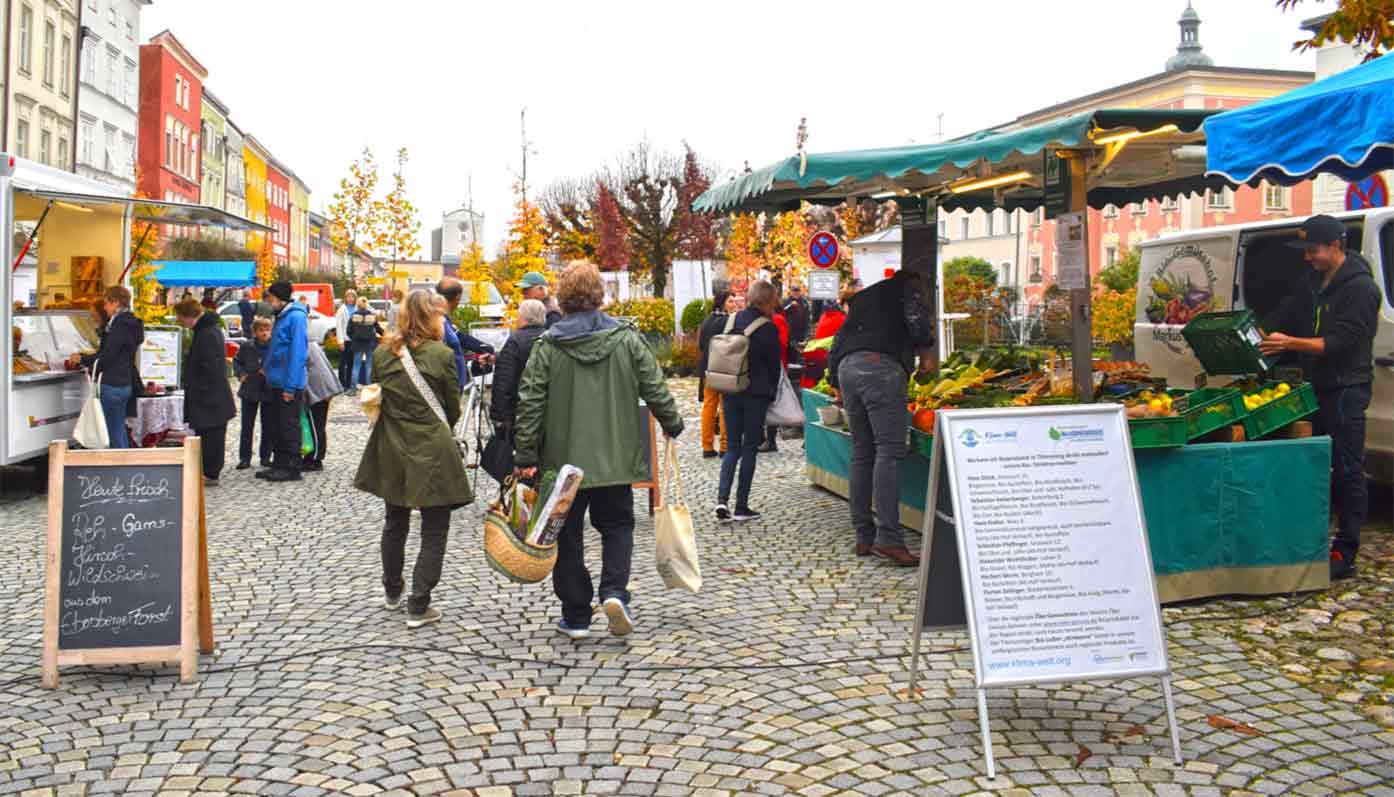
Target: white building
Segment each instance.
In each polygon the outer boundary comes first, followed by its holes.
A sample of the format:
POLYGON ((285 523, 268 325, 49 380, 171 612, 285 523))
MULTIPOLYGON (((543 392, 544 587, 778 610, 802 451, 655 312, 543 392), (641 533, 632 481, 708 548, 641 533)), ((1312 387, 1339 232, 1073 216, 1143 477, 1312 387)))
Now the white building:
POLYGON ((461 261, 461 255, 470 244, 484 239, 484 218, 482 214, 473 212, 466 208, 460 208, 443 214, 442 225, 431 232, 431 259, 444 264, 447 273, 456 272, 461 261))
POLYGON ((78 97, 77 170, 81 175, 131 191, 135 190, 135 169, 138 128, 140 13, 152 0, 80 0, 83 4, 82 22, 84 34, 82 39, 78 97))
MULTIPOLYGON (((245 164, 243 158, 244 136, 241 130, 228 118, 226 125, 224 160, 225 210, 244 219, 247 215, 245 164)), ((245 240, 245 232, 226 232, 228 239, 241 243, 245 240)))

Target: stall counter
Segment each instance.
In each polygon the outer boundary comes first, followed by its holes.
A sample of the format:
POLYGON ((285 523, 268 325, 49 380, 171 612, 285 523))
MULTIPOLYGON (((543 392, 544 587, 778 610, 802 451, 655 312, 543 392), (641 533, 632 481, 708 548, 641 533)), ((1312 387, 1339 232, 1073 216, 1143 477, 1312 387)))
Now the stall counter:
MULTIPOLYGON (((1195 444, 1176 448, 1134 451, 1160 601, 1165 603, 1227 594, 1266 595, 1327 588, 1330 438, 1309 438, 1217 444, 1195 444), (1272 500, 1277 489, 1282 489, 1282 501, 1272 500)), ((818 423, 817 407, 831 402, 827 396, 804 390, 806 474, 812 483, 845 498, 849 492, 850 434, 818 423)), ((900 524, 917 531, 922 530, 930 461, 913 450, 902 461, 900 472, 900 524)))

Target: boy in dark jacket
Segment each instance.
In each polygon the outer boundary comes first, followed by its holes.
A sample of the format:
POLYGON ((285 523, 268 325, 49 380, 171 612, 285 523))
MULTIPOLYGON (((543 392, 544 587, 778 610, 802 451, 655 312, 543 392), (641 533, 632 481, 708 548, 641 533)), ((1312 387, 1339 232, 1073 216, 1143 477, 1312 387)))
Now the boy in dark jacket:
POLYGON ((239 380, 238 396, 241 402, 241 428, 238 470, 248 469, 251 465, 252 442, 258 411, 261 416, 261 432, 258 450, 261 467, 270 467, 272 452, 271 440, 268 435, 270 406, 268 402, 269 393, 262 367, 262 362, 269 348, 272 323, 267 317, 255 317, 251 325, 251 338, 238 349, 233 362, 235 375, 239 380))

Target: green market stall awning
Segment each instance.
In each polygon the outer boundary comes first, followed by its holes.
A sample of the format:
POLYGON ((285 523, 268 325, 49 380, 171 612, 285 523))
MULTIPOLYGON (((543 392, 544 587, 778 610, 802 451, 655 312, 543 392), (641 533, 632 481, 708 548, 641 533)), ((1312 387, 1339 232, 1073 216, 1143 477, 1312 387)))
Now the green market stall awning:
POLYGON ((1086 112, 1017 130, 982 132, 944 143, 817 154, 795 155, 709 189, 692 204, 698 212, 779 211, 797 208, 801 201, 832 205, 850 198, 884 198, 913 195, 937 197, 942 208, 995 207, 1033 209, 1043 202, 1044 150, 1088 150, 1091 154, 1087 201, 1092 208, 1177 195, 1234 185, 1220 176, 1206 177, 1202 123, 1214 110, 1109 109, 1086 112), (973 179, 1023 173, 1029 176, 996 188, 956 193, 949 188, 973 179))
POLYGON ((159 268, 154 277, 159 284, 166 287, 243 287, 256 284, 256 265, 254 261, 155 261, 151 264, 159 268))

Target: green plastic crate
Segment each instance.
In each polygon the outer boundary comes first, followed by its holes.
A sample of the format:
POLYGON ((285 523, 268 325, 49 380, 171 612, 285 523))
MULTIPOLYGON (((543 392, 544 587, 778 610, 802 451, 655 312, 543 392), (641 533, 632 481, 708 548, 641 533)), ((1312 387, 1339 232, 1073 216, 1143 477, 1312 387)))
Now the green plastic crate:
POLYGON ((928 459, 932 456, 933 440, 933 436, 914 428, 909 428, 910 440, 910 450, 928 459))
MULTIPOLYGON (((1247 413, 1243 420, 1246 438, 1250 440, 1260 439, 1292 422, 1303 418, 1316 412, 1318 407, 1314 390, 1309 383, 1303 383, 1285 395, 1277 398, 1247 413)), ((1269 382, 1262 386, 1260 390, 1278 386, 1276 382, 1269 382)))
POLYGON ((1187 441, 1187 427, 1186 418, 1179 416, 1142 419, 1132 419, 1128 421, 1131 442, 1134 449, 1174 448, 1184 446, 1187 441))
POLYGON ((1188 440, 1193 440, 1242 420, 1247 414, 1242 393, 1235 388, 1202 388, 1187 393, 1187 407, 1181 416, 1186 419, 1188 440))
POLYGON ((1252 311, 1248 309, 1230 312, 1200 314, 1183 328, 1182 335, 1208 375, 1235 375, 1262 374, 1272 369, 1275 362, 1259 353, 1258 344, 1262 337, 1252 311))

